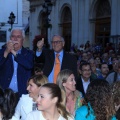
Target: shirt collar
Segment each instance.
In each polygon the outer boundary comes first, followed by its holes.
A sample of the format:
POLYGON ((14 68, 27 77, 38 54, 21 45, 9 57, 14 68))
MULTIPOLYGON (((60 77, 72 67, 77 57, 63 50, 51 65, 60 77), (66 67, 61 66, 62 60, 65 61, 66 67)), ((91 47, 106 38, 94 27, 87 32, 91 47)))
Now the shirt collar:
POLYGON ((17 54, 21 54, 22 48, 18 50, 17 53, 17 54))
POLYGON ((63 56, 63 50, 59 52, 60 53, 54 52, 55 55, 58 54, 61 56, 63 56))
POLYGON ((84 80, 81 75, 82 82, 85 83, 90 83, 90 79, 89 77, 88 81, 84 81, 84 80))

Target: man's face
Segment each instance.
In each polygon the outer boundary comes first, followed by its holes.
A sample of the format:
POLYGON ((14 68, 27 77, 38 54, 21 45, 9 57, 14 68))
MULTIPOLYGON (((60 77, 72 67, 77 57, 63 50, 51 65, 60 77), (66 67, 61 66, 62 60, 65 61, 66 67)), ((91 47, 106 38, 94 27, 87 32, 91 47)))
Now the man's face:
POLYGON ((103 58, 104 60, 108 60, 108 56, 109 58, 108 53, 104 53, 103 58))
POLYGON ((60 36, 54 36, 52 42, 52 47, 54 51, 59 53, 62 49, 63 51, 64 43, 65 45, 64 41, 62 41, 60 36))
POLYGON ((91 59, 89 62, 91 67, 92 69, 92 67, 96 67, 96 64, 94 59, 91 59))
POLYGON ((82 60, 83 60, 87 61, 88 59, 87 53, 83 53, 82 56, 82 60))
POLYGON ((107 75, 109 71, 109 69, 107 64, 103 64, 101 67, 101 73, 105 75, 107 75))
POLYGON ((115 60, 112 62, 113 70, 117 72, 118 68, 118 62, 119 64, 118 60, 115 60))
POLYGON ((24 40, 22 35, 22 31, 20 30, 13 30, 10 38, 12 41, 14 45, 14 50, 16 51, 20 49, 21 49, 22 45, 23 47, 23 42, 24 40))
POLYGON ((83 65, 82 67, 81 74, 83 78, 89 79, 91 75, 91 72, 90 65, 83 65))
POLYGON ((118 62, 118 69, 117 71, 120 75, 120 62, 118 62))
POLYGON ((92 58, 92 53, 91 52, 87 52, 88 59, 92 58))

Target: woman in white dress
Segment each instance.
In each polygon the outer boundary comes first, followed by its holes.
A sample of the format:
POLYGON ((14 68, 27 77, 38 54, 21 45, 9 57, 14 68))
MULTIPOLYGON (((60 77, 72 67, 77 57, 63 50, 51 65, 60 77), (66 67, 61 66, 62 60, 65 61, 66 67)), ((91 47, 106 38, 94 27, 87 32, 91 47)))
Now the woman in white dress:
POLYGON ((59 86, 53 83, 46 83, 48 84, 44 84, 40 89, 39 96, 37 100, 37 106, 39 111, 34 111, 28 114, 27 119, 25 120, 74 120, 74 118, 67 112, 65 106, 61 103, 63 102, 62 99, 62 94, 60 89, 59 86))
POLYGON ((35 75, 30 78, 29 77, 28 84, 27 88, 28 94, 25 95, 23 94, 19 101, 15 110, 15 114, 14 115, 17 119, 18 120, 25 120, 28 113, 37 109, 36 103, 36 99, 38 98, 39 91, 41 86, 46 83, 48 82, 48 80, 46 76, 39 74, 41 75, 35 75))

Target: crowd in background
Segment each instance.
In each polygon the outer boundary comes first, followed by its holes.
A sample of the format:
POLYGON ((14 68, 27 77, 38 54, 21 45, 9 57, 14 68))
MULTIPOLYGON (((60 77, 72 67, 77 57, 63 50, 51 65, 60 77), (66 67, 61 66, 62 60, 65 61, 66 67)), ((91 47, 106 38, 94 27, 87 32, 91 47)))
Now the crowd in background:
MULTIPOLYGON (((90 41, 87 41, 85 45, 83 44, 82 43, 78 49, 78 46, 74 44, 71 47, 71 49, 70 54, 71 54, 77 58, 77 78, 75 74, 75 82, 71 83, 75 85, 77 90, 81 92, 81 95, 80 94, 76 96, 78 97, 79 95, 81 96, 82 96, 80 101, 82 101, 82 98, 84 98, 87 92, 87 88, 91 82, 92 81, 99 79, 100 80, 106 80, 109 84, 112 90, 112 85, 118 81, 117 85, 118 83, 119 85, 120 77, 120 55, 119 53, 120 49, 119 47, 120 45, 118 45, 118 49, 115 49, 114 44, 110 43, 107 43, 105 47, 102 46, 102 44, 90 44, 90 41), (88 68, 84 70, 83 69, 83 68, 88 68), (85 85, 86 84, 88 85, 85 85)), ((61 85, 63 81, 65 82, 66 77, 59 78, 59 75, 69 73, 67 70, 62 70, 59 74, 57 83, 63 91, 64 90, 66 89, 61 85)), ((75 115, 75 111, 69 107, 75 108, 72 106, 72 104, 74 105, 75 103, 71 99, 69 104, 69 99, 70 98, 65 98, 68 99, 68 100, 64 100, 66 101, 66 109, 73 115, 75 115)), ((118 111, 120 111, 119 108, 116 113, 117 118, 120 119, 118 111)), ((118 99, 119 102, 120 100, 120 95, 117 94, 118 99)), ((80 105, 85 103, 83 102, 81 102, 79 106, 82 106, 80 105)), ((118 89, 120 86, 118 85, 119 86, 117 89, 119 94, 119 90, 118 89)), ((116 119, 114 117, 110 119, 116 119)), ((37 62, 35 63, 41 63, 39 62, 35 61, 37 62)), ((119 103, 116 105, 119 106, 119 103)), ((72 65, 72 61, 71 59, 71 63, 72 65)), ((102 90, 102 86, 100 86, 101 88, 102 90)), ((107 97, 106 101, 107 103, 107 99, 108 99, 107 97)), ((113 112, 114 114, 115 116, 115 112, 113 112)), ((40 62, 43 63, 44 65, 44 62, 40 62)), ((103 95, 104 97, 106 96, 104 95, 103 95)), ((39 38, 38 41, 40 40, 39 38)), ((112 106, 111 108, 113 109, 112 106)), ((40 61, 39 59, 38 61, 40 61)), ((76 119, 78 119, 77 117, 76 119)), ((111 118, 107 118, 109 119, 111 118)), ((87 120, 86 118, 85 120, 87 120)), ((74 73, 73 74, 74 76, 74 73)), ((67 96, 67 93, 66 94, 67 96)), ((99 102, 99 99, 98 100, 99 102)), ((88 118, 89 120, 89 117, 88 118)))
POLYGON ((11 32, 10 39, 2 48, 0 51, 0 84, 1 88, 0 99, 0 119, 3 120, 75 120, 120 120, 120 60, 119 47, 116 51, 112 43, 107 43, 105 48, 100 44, 93 45, 88 40, 85 45, 81 44, 79 48, 74 44, 71 46, 71 50, 69 53, 64 51, 65 40, 62 36, 58 35, 54 35, 51 40, 52 49, 46 48, 44 44, 45 40, 43 37, 38 37, 33 40, 33 50, 29 50, 23 47, 24 37, 24 32, 19 29, 13 29, 11 32), (14 99, 11 98, 12 95, 14 99))

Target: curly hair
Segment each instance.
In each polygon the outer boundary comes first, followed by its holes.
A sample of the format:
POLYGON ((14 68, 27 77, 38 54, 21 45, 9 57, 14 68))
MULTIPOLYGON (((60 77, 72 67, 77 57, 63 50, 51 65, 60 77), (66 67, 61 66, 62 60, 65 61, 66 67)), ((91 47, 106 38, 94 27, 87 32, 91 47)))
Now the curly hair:
POLYGON ((119 105, 120 103, 120 81, 116 81, 113 85, 112 87, 113 99, 115 105, 119 105))
MULTIPOLYGON (((85 98, 85 99, 88 104, 89 102, 93 110, 96 117, 96 120, 110 120, 110 119, 115 113, 113 104, 112 93, 109 83, 107 81, 99 79, 93 81, 89 84, 85 98)), ((88 110, 90 109, 88 105, 88 110)), ((89 116, 89 111, 88 114, 89 116)))
POLYGON ((120 120, 120 81, 116 81, 112 86, 112 88, 113 100, 116 112, 116 116, 118 120, 120 120))

